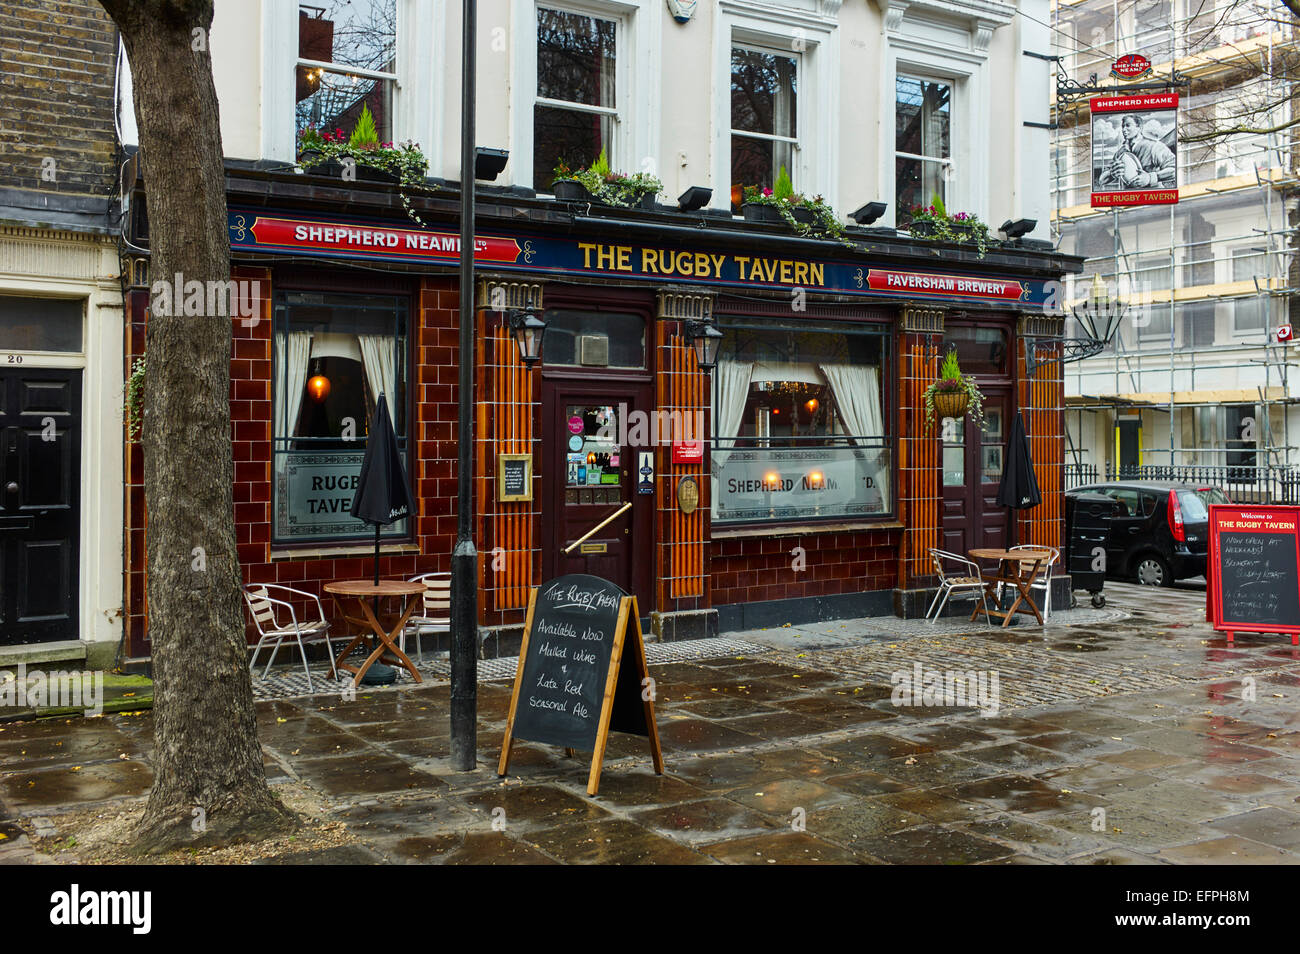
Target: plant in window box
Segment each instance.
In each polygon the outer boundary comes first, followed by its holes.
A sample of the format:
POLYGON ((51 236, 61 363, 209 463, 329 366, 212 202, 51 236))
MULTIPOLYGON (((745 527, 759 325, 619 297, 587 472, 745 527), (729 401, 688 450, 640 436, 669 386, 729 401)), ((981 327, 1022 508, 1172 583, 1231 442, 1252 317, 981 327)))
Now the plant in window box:
POLYGON ((308 126, 301 131, 298 138, 298 164, 306 171, 318 175, 342 177, 345 170, 345 160, 351 159, 357 179, 395 183, 409 218, 421 225, 426 223, 415 213, 408 194, 415 190, 428 191, 425 176, 428 162, 416 143, 408 142, 397 144, 380 142, 368 106, 364 106, 350 136, 339 127, 330 133, 308 126))
POLYGON ((924 410, 927 433, 935 418, 962 418, 968 414, 978 427, 983 428, 984 421, 983 406, 983 396, 972 375, 962 375, 959 367, 956 348, 948 351, 941 366, 939 379, 927 387, 924 393, 924 410))
POLYGON ((910 211, 911 221, 907 228, 909 233, 915 237, 962 244, 973 241, 977 249, 979 257, 983 258, 992 242, 988 226, 973 214, 962 212, 949 215, 941 198, 937 193, 932 196, 932 204, 928 206, 913 206, 910 211))
POLYGON ((840 223, 833 210, 820 195, 810 198, 794 192, 790 178, 785 168, 781 167, 773 187, 760 189, 755 186, 745 186, 743 192, 742 213, 747 221, 775 223, 783 221, 799 235, 809 235, 815 231, 820 232, 852 247, 853 243, 846 237, 844 226, 840 223))
POLYGON ((651 209, 656 196, 663 188, 661 181, 656 177, 647 173, 626 174, 612 171, 609 166, 606 152, 603 148, 600 154, 588 169, 573 172, 562 162, 557 165, 555 171, 556 180, 553 186, 557 198, 581 201, 585 198, 608 205, 624 207, 640 206, 651 209), (585 191, 586 196, 569 186, 569 182, 575 183, 585 191))

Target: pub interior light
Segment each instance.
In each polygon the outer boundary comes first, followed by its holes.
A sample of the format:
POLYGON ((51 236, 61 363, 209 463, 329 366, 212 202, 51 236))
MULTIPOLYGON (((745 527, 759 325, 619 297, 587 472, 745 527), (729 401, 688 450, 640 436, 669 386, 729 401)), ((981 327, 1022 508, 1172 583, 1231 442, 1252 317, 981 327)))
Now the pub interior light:
POLYGON ((543 340, 547 323, 532 312, 515 310, 510 312, 508 316, 509 324, 519 349, 520 356, 526 367, 530 368, 541 359, 543 340))
POLYGON ((694 319, 686 321, 686 335, 695 351, 699 366, 705 373, 709 373, 716 365, 718 352, 723 335, 708 321, 694 319))
POLYGON ((678 198, 678 209, 682 212, 691 212, 704 207, 710 201, 712 194, 712 189, 707 187, 691 186, 678 198))
POLYGON ((860 226, 867 226, 872 224, 882 216, 887 209, 887 203, 878 201, 871 201, 850 213, 850 217, 860 226))
POLYGON ((481 147, 477 147, 475 153, 474 176, 476 180, 489 181, 494 181, 503 170, 508 160, 509 154, 508 150, 481 147))
POLYGON ((1021 238, 1036 228, 1037 220, 1033 219, 1022 219, 1013 221, 1008 220, 1002 224, 999 231, 1006 235, 1009 240, 1015 240, 1021 238))

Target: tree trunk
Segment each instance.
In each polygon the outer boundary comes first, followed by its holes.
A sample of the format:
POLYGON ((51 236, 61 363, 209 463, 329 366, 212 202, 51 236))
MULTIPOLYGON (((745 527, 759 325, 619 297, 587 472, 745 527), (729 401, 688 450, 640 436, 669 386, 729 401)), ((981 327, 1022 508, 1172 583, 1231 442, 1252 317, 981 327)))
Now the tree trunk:
POLYGON ((296 817, 281 805, 267 785, 257 733, 247 655, 233 511, 233 469, 229 399, 232 320, 225 306, 208 315, 210 282, 228 282, 230 265, 219 117, 208 42, 213 13, 212 0, 100 0, 121 31, 132 71, 150 222, 152 299, 146 337, 147 357, 142 434, 147 525, 147 599, 155 691, 154 785, 137 836, 137 848, 150 854, 178 847, 254 840, 295 826, 296 817), (171 294, 172 309, 159 307, 161 293, 171 294), (199 282, 203 300, 185 298, 199 282))

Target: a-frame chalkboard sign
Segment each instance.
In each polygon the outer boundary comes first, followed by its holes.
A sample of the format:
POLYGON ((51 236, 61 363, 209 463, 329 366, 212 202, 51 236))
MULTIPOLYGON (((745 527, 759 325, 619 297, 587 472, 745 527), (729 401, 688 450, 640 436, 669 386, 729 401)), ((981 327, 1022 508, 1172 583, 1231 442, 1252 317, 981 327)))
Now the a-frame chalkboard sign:
POLYGON ((1258 632, 1290 634, 1292 645, 1300 645, 1300 506, 1244 505, 1212 505, 1209 509, 1209 549, 1206 574, 1209 617, 1215 629, 1227 632, 1227 643, 1233 644, 1235 632, 1258 632))
POLYGON ((507 773, 513 742, 517 739, 560 745, 571 751, 593 752, 587 794, 596 795, 609 731, 619 731, 648 737, 655 772, 663 775, 663 761, 654 716, 652 683, 649 678, 636 599, 611 582, 595 576, 577 574, 560 577, 532 590, 498 769, 500 777, 507 773))

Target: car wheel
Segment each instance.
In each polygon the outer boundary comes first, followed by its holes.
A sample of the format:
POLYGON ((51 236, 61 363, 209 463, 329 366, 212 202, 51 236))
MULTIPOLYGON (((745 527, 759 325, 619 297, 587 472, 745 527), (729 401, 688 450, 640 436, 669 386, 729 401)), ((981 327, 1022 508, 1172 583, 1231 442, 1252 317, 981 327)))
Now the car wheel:
POLYGON ((1170 587, 1174 582, 1171 569, 1167 561, 1157 554, 1145 554, 1138 559, 1135 567, 1136 581, 1143 585, 1170 587))

